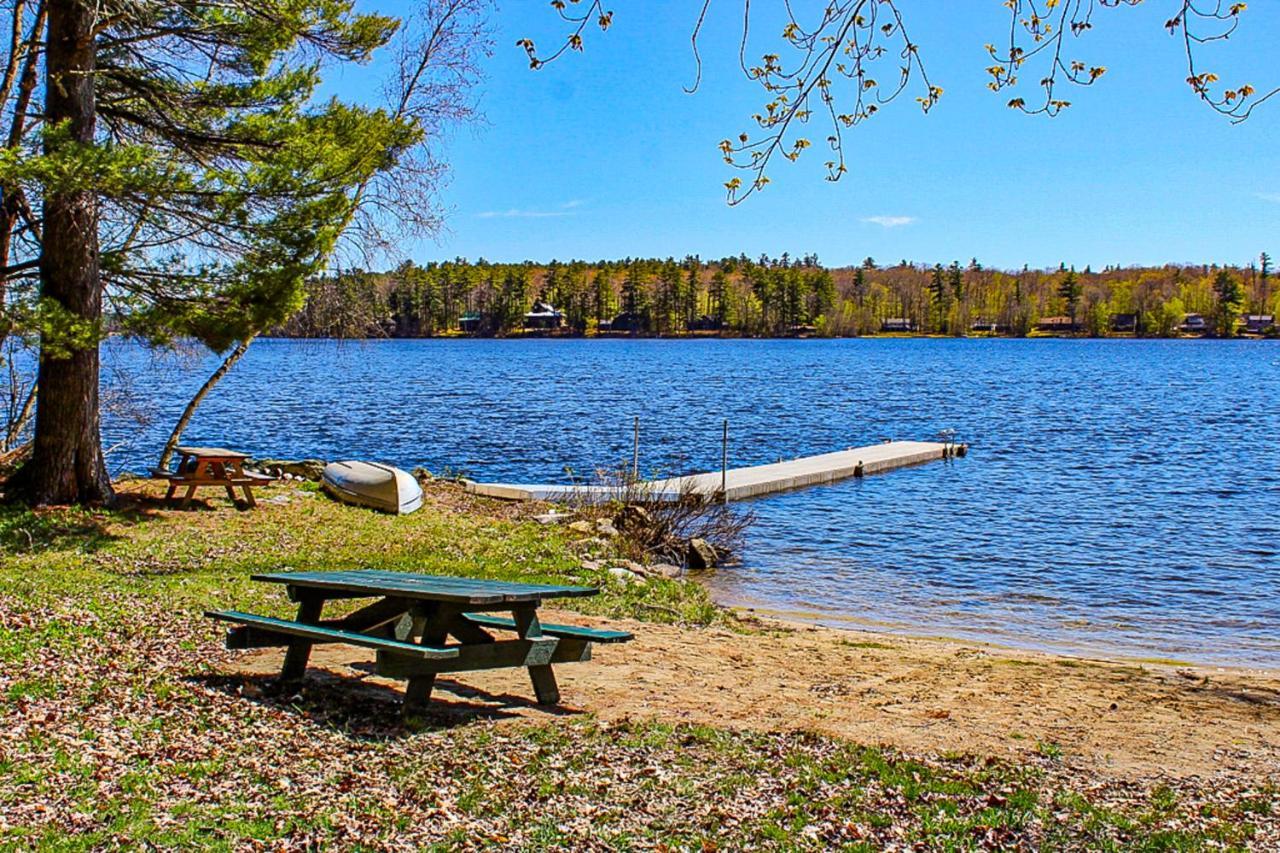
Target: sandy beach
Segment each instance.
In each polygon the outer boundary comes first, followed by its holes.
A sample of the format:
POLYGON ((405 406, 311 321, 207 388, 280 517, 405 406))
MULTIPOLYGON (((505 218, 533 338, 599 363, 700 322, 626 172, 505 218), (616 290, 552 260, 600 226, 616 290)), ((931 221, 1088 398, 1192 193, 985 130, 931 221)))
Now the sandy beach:
MULTIPOLYGON (((596 647, 594 662, 557 668, 566 708, 607 720, 652 719, 764 730, 805 730, 916 752, 989 755, 1007 758, 1052 754, 1075 768, 1118 778, 1252 777, 1280 780, 1280 673, 1073 658, 970 643, 838 630, 771 620, 748 623, 749 633, 609 620, 635 632, 637 640, 627 645, 596 647)), ((492 710, 517 719, 546 718, 552 713, 532 705, 524 672, 500 670, 439 679, 436 712, 460 718, 492 710)), ((359 649, 322 645, 313 654, 312 667, 359 684, 401 690, 402 684, 370 676, 371 655, 359 649)), ((265 650, 238 657, 233 666, 248 675, 278 671, 280 651, 265 650)), ((591 624, 589 616, 550 612, 548 618, 591 624)))

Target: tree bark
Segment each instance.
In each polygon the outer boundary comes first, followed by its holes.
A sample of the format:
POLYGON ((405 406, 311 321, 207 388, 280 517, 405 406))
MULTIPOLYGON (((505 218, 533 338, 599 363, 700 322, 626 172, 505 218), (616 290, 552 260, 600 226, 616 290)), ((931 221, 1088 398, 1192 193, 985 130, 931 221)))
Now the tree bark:
MULTIPOLYGON (((101 449, 99 403, 99 351, 96 334, 103 313, 99 272, 97 199, 92 187, 46 192, 43 202, 44 233, 40 268, 42 296, 80 323, 94 329, 93 340, 67 351, 67 341, 52 342, 42 337, 38 381, 39 385, 33 455, 28 465, 30 497, 37 505, 108 501, 114 496, 101 449)), ((48 42, 46 52, 46 124, 51 127, 65 124, 69 142, 90 145, 94 142, 96 108, 94 87, 95 47, 92 31, 96 12, 89 0, 50 0, 48 7, 48 42)), ((45 146, 64 144, 55 139, 45 146)))
POLYGON ((170 436, 157 463, 157 468, 161 470, 167 469, 182 434, 199 406, 213 388, 238 361, 245 353, 255 338, 252 334, 240 342, 202 386, 188 403, 170 436))

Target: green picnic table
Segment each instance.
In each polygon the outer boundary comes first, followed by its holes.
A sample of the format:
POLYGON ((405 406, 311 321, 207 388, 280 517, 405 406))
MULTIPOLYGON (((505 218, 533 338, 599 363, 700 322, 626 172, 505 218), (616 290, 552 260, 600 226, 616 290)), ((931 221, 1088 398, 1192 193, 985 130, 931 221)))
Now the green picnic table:
POLYGON ((405 708, 412 711, 428 703, 437 674, 507 667, 527 667, 539 704, 558 704, 560 696, 551 665, 590 660, 592 643, 619 643, 634 638, 629 632, 541 623, 536 612, 544 599, 585 597, 597 594, 598 588, 532 584, 373 570, 281 572, 252 575, 252 580, 285 585, 289 599, 299 605, 293 621, 234 611, 208 611, 205 616, 237 624, 225 636, 228 649, 286 647, 281 679, 288 682, 303 677, 313 644, 344 643, 375 650, 377 674, 407 680, 405 708), (322 610, 327 600, 376 599, 341 619, 322 619, 322 610))

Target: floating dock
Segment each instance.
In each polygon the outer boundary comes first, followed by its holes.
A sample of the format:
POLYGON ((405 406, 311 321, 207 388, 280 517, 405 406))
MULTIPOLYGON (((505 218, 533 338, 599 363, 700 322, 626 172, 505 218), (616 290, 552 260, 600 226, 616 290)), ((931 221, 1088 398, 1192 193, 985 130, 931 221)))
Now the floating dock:
MULTIPOLYGON (((724 500, 733 501, 866 475, 875 474, 965 454, 965 445, 934 442, 889 441, 880 444, 774 463, 647 482, 633 489, 650 502, 670 501, 691 492, 712 496, 723 494, 724 500)), ((609 485, 545 485, 466 482, 467 489, 471 494, 516 501, 562 501, 581 500, 601 502, 617 498, 621 488, 609 485)))

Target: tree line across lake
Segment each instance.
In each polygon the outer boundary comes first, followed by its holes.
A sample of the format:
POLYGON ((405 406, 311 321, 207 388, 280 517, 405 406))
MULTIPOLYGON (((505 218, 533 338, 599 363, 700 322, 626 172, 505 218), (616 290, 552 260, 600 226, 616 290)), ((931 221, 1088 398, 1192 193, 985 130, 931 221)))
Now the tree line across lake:
POLYGON ((932 266, 905 261, 883 266, 870 258, 855 267, 827 268, 813 256, 750 259, 744 255, 704 263, 699 257, 505 264, 460 260, 419 265, 410 261, 389 272, 347 271, 310 279, 304 309, 272 333, 288 337, 428 337, 450 335, 502 336, 523 334, 616 335, 858 336, 883 333, 1028 335, 1035 333, 1161 336, 1196 334, 1230 336, 1242 332, 1273 334, 1280 301, 1270 257, 1264 253, 1250 266, 1180 265, 1075 270, 1071 268, 1011 271, 986 268, 977 261, 932 266))

